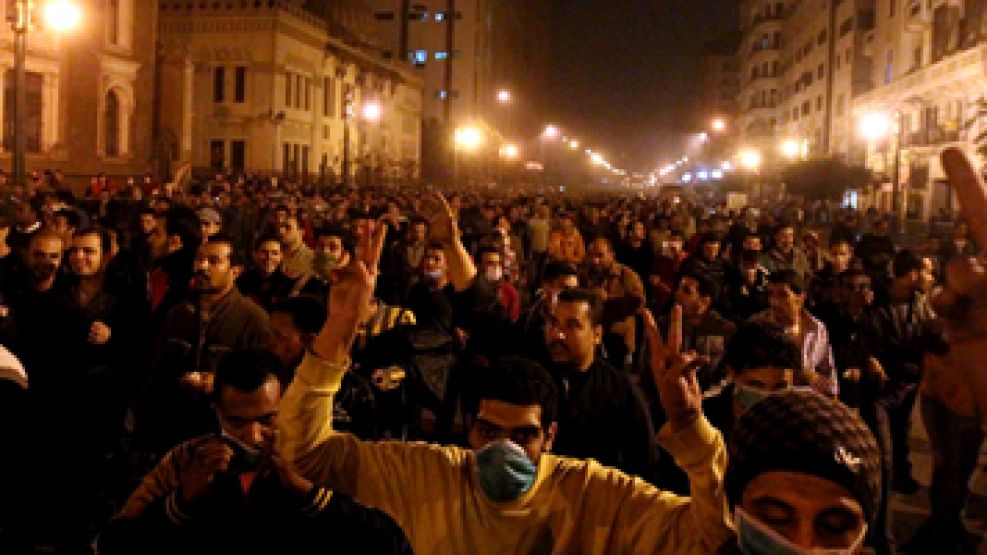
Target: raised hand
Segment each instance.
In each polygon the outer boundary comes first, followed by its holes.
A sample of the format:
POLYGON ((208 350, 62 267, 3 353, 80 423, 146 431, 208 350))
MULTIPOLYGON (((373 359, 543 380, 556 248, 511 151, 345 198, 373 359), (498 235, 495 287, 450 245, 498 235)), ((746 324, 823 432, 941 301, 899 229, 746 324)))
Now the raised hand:
POLYGON ((224 442, 216 438, 210 438, 197 445, 193 453, 191 465, 181 478, 181 489, 182 501, 189 503, 193 502, 206 493, 212 482, 215 475, 228 469, 234 454, 233 450, 224 442))
POLYGON ((456 213, 447 200, 440 192, 435 192, 424 197, 422 211, 428 222, 430 237, 432 241, 443 245, 447 245, 457 239, 459 233, 456 213))
POLYGON ((645 333, 650 355, 651 368, 661 404, 667 416, 673 431, 685 428, 701 415, 702 407, 702 395, 695 372, 702 365, 702 359, 694 352, 682 353, 682 308, 678 305, 672 307, 667 340, 663 338, 652 313, 646 309, 640 310, 645 324, 645 333))
MULTIPOLYGON (((942 355, 927 357, 923 378, 922 393, 942 401, 954 412, 969 417, 979 417, 987 412, 987 373, 975 362, 987 359, 987 273, 981 260, 960 257, 948 262, 946 284, 942 291, 933 298, 933 306, 944 323, 948 338, 948 351, 942 355)), ((957 196, 963 218, 967 222, 973 241, 981 248, 987 247, 987 200, 982 179, 961 150, 950 147, 942 153, 942 163, 950 184, 957 196)))

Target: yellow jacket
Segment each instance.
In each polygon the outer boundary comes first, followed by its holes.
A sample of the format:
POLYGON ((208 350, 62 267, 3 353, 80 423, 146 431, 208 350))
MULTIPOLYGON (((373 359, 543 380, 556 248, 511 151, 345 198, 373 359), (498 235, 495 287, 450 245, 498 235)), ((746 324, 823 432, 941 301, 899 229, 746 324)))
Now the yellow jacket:
POLYGON ((324 362, 309 354, 302 362, 283 400, 279 417, 282 453, 294 462, 301 473, 318 484, 327 486, 391 515, 404 530, 417 554, 664 553, 712 553, 732 535, 732 525, 722 485, 727 455, 721 436, 704 418, 674 435, 664 429, 658 438, 689 476, 692 490, 691 499, 660 491, 642 480, 589 461, 581 461, 546 454, 541 457, 536 484, 518 500, 504 503, 490 502, 477 486, 473 451, 418 443, 366 442, 332 430, 332 401, 346 368, 324 362))

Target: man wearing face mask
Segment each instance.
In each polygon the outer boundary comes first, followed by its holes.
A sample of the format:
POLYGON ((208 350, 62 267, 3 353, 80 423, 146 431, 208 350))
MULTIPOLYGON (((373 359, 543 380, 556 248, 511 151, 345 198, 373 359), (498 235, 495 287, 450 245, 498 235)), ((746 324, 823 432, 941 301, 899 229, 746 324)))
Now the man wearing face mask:
POLYGON ((725 488, 736 523, 736 538, 724 544, 717 553, 721 555, 763 555, 824 553, 836 555, 859 555, 863 550, 868 529, 874 523, 881 490, 880 448, 859 416, 840 402, 806 391, 787 391, 768 396, 753 405, 739 417, 730 438, 730 459, 725 478, 725 488))
POLYGON ((217 370, 212 404, 219 431, 184 442, 169 451, 132 494, 118 515, 109 523, 97 541, 99 555, 193 552, 210 553, 232 552, 254 554, 311 552, 312 546, 329 545, 342 552, 411 553, 403 533, 386 514, 360 506, 340 494, 317 485, 303 477, 274 451, 282 393, 289 379, 281 362, 270 352, 249 350, 226 354, 217 370))
POLYGON ((681 266, 688 256, 683 248, 684 242, 681 232, 671 231, 661 243, 660 252, 656 258, 649 272, 648 278, 649 290, 649 306, 658 311, 663 311, 672 298, 681 266))
POLYGON ((514 285, 505 279, 501 253, 495 246, 483 247, 478 251, 478 255, 482 276, 498 294, 498 299, 507 312, 511 321, 516 322, 520 316, 521 304, 518 292, 514 285))
MULTIPOLYGON (((659 437, 687 470, 693 486, 691 499, 677 498, 597 463, 564 458, 549 454, 557 428, 555 417, 559 395, 548 372, 527 359, 506 357, 493 360, 477 377, 478 405, 469 436, 470 449, 419 444, 361 442, 331 429, 331 399, 346 368, 346 354, 361 316, 361 306, 372 294, 374 278, 367 268, 377 267, 373 254, 350 268, 333 289, 329 311, 333 315, 313 344, 313 349, 299 367, 284 400, 282 438, 285 454, 309 480, 334 487, 390 514, 408 533, 412 545, 419 553, 499 553, 586 552, 709 553, 728 538, 729 526, 718 470, 724 466, 722 440, 699 413, 700 393, 691 372, 692 357, 679 354, 675 326, 667 344, 650 318, 647 336, 663 404, 671 419, 659 437)), ((454 275, 458 290, 465 293, 477 273, 461 243, 452 239, 446 252, 455 253, 454 275)), ((584 302, 574 302, 572 309, 586 312, 584 302)), ((567 328, 584 318, 565 318, 567 328)))

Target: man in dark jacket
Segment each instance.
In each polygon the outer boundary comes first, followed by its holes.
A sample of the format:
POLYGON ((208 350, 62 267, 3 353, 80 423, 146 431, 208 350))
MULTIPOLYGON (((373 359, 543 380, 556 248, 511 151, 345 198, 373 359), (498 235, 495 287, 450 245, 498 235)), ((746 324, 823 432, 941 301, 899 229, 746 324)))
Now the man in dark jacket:
POLYGON ((302 477, 275 452, 278 410, 288 377, 279 359, 267 351, 245 350, 226 355, 217 369, 213 402, 218 423, 217 432, 179 444, 150 472, 101 535, 97 543, 100 555, 136 553, 314 553, 328 551, 344 553, 411 553, 403 531, 385 513, 363 507, 341 495, 321 487, 302 477))

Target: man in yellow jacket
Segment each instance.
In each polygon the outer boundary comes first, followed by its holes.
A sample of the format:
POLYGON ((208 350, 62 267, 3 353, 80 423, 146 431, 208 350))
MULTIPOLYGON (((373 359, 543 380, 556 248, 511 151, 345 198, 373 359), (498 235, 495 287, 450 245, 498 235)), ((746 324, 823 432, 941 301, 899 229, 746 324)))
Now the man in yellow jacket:
MULTIPOLYGON (((347 357, 361 314, 373 290, 383 233, 380 229, 360 247, 358 258, 340 275, 331 292, 328 319, 286 393, 281 410, 281 450, 308 480, 354 497, 357 501, 390 514, 405 531, 416 553, 438 554, 485 553, 712 553, 733 534, 723 486, 726 452, 722 439, 701 414, 701 394, 695 377, 696 357, 677 352, 681 341, 681 309, 675 309, 667 343, 663 341, 650 315, 646 315, 652 366, 668 421, 658 439, 690 477, 691 498, 679 497, 659 490, 641 480, 590 461, 574 460, 551 455, 557 395, 546 371, 531 361, 509 357, 495 362, 479 381, 479 407, 469 434, 472 449, 391 442, 364 442, 332 430, 332 399, 348 366, 347 357)), ((454 214, 440 197, 433 211, 434 237, 457 262, 451 280, 457 291, 465 291, 477 273, 459 239, 454 214)))

